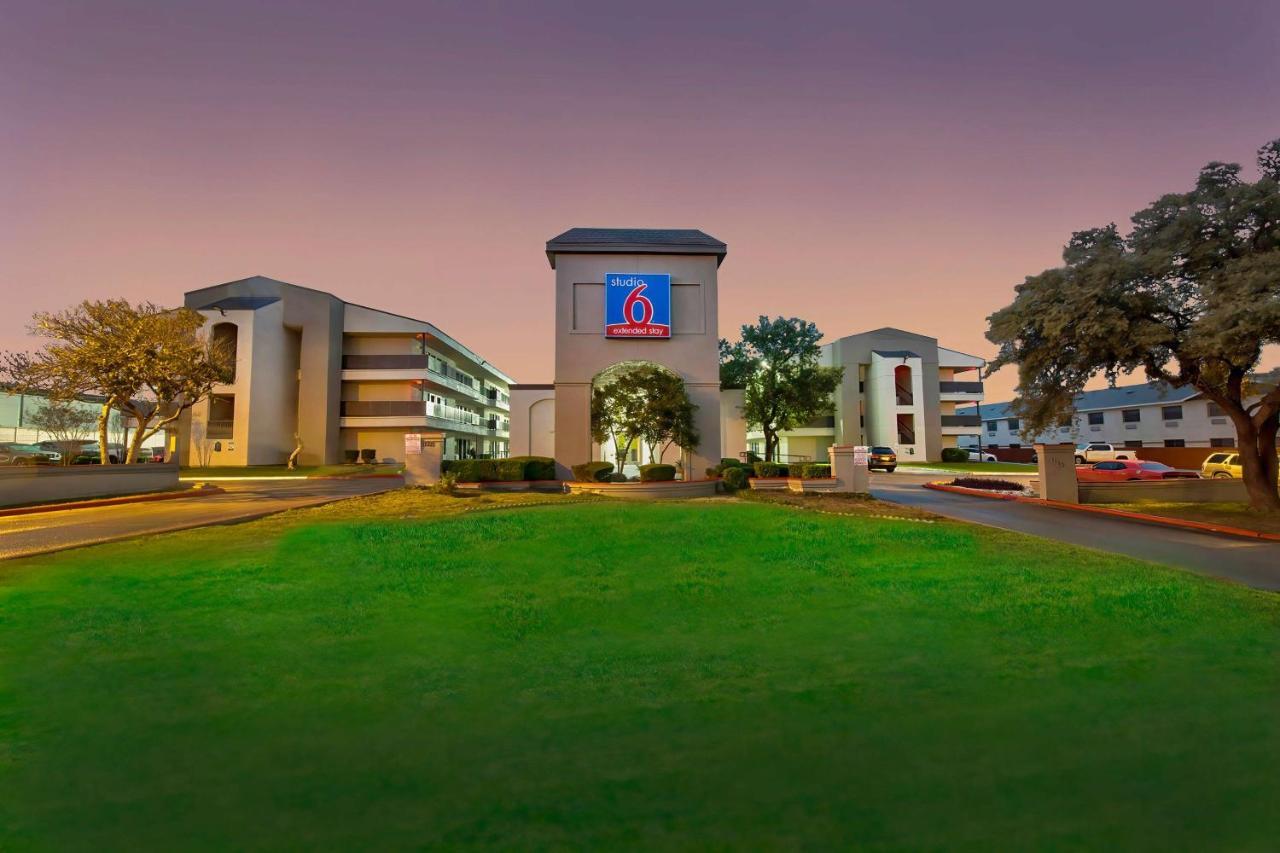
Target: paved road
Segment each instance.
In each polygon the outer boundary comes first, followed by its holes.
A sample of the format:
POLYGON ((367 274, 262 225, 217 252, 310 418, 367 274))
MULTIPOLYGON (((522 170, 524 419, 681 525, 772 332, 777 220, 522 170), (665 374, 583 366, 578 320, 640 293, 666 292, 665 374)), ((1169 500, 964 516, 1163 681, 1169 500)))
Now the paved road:
POLYGON ((91 508, 0 518, 0 559, 31 555, 152 533, 246 520, 294 508, 328 502, 339 498, 376 493, 401 486, 399 478, 372 478, 368 479, 334 479, 228 482, 220 484, 226 494, 96 508, 91 508))
POLYGON ((1243 539, 1184 531, 1009 501, 998 501, 920 488, 937 476, 905 475, 900 471, 890 474, 872 474, 871 490, 874 497, 920 507, 944 516, 1030 534, 1143 559, 1233 581, 1266 590, 1280 590, 1280 543, 1253 542, 1243 539))

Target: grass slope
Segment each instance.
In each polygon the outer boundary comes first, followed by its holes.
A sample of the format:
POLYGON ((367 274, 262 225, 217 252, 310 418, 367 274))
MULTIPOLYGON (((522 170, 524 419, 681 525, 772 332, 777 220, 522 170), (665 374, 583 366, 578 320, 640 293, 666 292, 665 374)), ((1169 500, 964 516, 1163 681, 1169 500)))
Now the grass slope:
POLYGON ((23 561, 0 572, 0 847, 207 848, 211 847, 638 846, 1266 849, 1280 830, 1280 599, 1133 561, 958 524, 847 518, 768 504, 715 501, 660 505, 599 502, 431 518, 476 503, 400 493, 229 529, 203 530, 23 561))

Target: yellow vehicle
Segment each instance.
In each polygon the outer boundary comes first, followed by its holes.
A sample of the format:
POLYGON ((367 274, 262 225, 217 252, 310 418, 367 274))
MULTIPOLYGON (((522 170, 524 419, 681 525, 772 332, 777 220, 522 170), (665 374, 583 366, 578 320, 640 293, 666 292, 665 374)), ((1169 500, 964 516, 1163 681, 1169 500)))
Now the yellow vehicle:
POLYGON ((1224 479, 1233 478, 1238 479, 1242 478, 1242 466, 1237 453, 1214 453, 1207 457, 1201 467, 1201 477, 1206 478, 1213 478, 1224 479))
POLYGON ((1229 479, 1227 478, 1241 479, 1243 475, 1241 462, 1237 453, 1214 453, 1207 457, 1201 467, 1201 478, 1229 479))

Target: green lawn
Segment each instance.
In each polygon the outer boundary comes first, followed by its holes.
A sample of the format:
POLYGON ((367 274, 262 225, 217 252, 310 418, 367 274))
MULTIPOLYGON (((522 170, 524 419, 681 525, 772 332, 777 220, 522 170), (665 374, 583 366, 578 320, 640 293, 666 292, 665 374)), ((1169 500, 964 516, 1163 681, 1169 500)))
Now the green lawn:
POLYGON ((1012 473, 1035 474, 1037 470, 1037 465, 1028 463, 977 462, 899 462, 898 467, 903 469, 920 468, 970 473, 1012 473))
POLYGON ((973 526, 828 515, 790 506, 726 500, 659 505, 533 497, 453 499, 403 491, 229 528, 208 529, 0 564, 0 849, 385 848, 423 847, 1029 849, 1273 849, 1280 825, 1280 598, 1133 561, 973 526), (452 514, 522 501, 553 505, 452 514))
POLYGON ((1280 517, 1273 514, 1256 513, 1243 503, 1189 503, 1145 501, 1129 503, 1106 504, 1105 507, 1174 518, 1231 526, 1261 532, 1280 534, 1280 517))
POLYGON ((363 464, 334 464, 335 465, 300 466, 291 470, 282 465, 182 467, 180 476, 185 479, 204 477, 257 477, 362 476, 374 473, 397 473, 403 470, 403 465, 363 464))

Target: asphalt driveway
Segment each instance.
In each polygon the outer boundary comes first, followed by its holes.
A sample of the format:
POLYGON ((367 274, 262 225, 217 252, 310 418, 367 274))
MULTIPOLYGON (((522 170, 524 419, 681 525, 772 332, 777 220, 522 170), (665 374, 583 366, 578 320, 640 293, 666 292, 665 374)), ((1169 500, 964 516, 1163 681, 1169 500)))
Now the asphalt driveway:
POLYGON ((880 499, 916 506, 950 518, 1012 530, 1173 566, 1267 590, 1280 590, 1280 543, 1254 542, 1243 539, 1186 531, 1010 501, 1000 501, 924 489, 922 484, 939 479, 938 475, 904 474, 901 469, 893 474, 872 473, 871 494, 880 499))
POLYGON ((295 508, 325 503, 333 500, 385 491, 403 485, 400 478, 272 480, 219 483, 225 494, 103 507, 76 509, 0 518, 0 559, 27 556, 137 536, 210 525, 244 521, 295 508))

